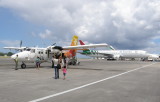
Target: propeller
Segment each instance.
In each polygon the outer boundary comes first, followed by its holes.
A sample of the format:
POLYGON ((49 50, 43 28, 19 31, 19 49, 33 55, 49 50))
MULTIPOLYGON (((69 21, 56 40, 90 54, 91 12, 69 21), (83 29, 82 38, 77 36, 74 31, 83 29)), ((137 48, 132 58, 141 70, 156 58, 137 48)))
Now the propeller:
MULTIPOLYGON (((64 49, 60 46, 50 46, 47 48, 48 56, 49 58, 49 54, 55 54, 53 55, 57 56, 61 55, 61 51, 64 49)), ((54 43, 54 45, 55 45, 55 44, 54 43)))
POLYGON ((20 42, 20 49, 22 45, 22 39, 20 42))
POLYGON ((64 49, 60 46, 56 46, 54 47, 53 48, 53 49, 57 49, 61 51, 64 49))
MULTIPOLYGON (((20 42, 20 49, 22 46, 22 39, 20 42)), ((22 50, 19 51, 22 52, 22 50)))
POLYGON ((51 45, 53 46, 57 44, 55 43, 53 44, 51 45))

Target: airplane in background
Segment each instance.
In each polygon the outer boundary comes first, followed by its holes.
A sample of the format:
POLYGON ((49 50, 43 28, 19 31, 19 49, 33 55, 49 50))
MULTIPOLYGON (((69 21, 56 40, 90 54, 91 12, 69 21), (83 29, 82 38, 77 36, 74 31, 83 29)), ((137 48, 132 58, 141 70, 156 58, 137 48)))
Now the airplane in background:
MULTIPOLYGON (((84 50, 82 50, 84 51, 80 53, 80 54, 92 57, 98 58, 102 58, 115 60, 127 58, 134 60, 136 58, 140 58, 146 60, 144 59, 148 60, 147 59, 157 60, 159 57, 159 55, 154 54, 150 54, 143 50, 116 50, 111 46, 109 47, 113 50, 96 50, 98 51, 94 50, 88 50, 90 49, 84 50)), ((80 39, 79 41, 81 45, 85 45, 80 39)))
POLYGON ((44 62, 51 62, 52 56, 59 55, 64 55, 68 58, 72 58, 76 56, 76 51, 79 50, 83 50, 89 48, 102 47, 106 47, 109 45, 104 43, 103 44, 99 44, 83 45, 77 45, 78 43, 78 36, 73 36, 71 44, 71 46, 63 46, 65 47, 59 46, 49 46, 45 48, 31 47, 27 47, 30 49, 26 50, 22 47, 4 47, 5 49, 9 49, 22 50, 22 52, 19 52, 11 56, 12 59, 15 59, 18 54, 18 58, 19 62, 22 62, 21 67, 22 68, 26 68, 26 64, 24 63, 34 63, 37 57, 39 57, 41 59, 41 63, 44 62))

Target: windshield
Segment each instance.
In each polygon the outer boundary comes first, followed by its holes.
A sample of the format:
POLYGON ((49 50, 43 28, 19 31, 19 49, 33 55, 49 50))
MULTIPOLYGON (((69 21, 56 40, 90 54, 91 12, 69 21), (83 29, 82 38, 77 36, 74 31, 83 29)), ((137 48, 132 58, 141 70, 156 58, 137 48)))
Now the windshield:
POLYGON ((31 49, 31 53, 35 53, 35 49, 31 49))

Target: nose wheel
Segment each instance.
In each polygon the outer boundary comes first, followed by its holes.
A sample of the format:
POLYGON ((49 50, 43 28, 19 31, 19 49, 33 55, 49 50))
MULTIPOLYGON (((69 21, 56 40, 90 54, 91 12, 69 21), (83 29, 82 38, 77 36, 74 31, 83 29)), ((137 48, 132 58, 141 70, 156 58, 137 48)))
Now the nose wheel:
POLYGON ((21 66, 22 69, 25 69, 26 68, 26 64, 22 63, 21 66))

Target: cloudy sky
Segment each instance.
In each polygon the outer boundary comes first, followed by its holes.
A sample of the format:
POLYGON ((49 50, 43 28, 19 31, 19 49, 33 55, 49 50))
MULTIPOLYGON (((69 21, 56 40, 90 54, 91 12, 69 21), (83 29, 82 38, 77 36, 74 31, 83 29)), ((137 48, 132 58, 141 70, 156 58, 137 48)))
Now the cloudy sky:
POLYGON ((5 51, 1 47, 8 46, 18 46, 21 39, 23 42, 23 46, 34 46, 45 47, 52 44, 56 42, 58 46, 59 45, 70 45, 70 40, 73 35, 78 35, 80 39, 86 42, 91 43, 106 43, 111 45, 117 49, 135 49, 146 50, 152 53, 160 53, 160 0, 0 0, 0 43, 1 51, 5 51))

